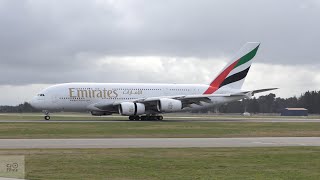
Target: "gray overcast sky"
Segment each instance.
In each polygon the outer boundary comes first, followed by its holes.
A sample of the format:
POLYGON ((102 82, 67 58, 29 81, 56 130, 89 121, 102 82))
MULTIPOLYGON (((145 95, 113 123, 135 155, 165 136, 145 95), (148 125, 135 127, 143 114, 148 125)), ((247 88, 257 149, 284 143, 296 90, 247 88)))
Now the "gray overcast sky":
POLYGON ((209 0, 109 0, 69 0, 65 1, 47 0, 0 0, 0 104, 16 104, 30 99, 36 92, 42 88, 55 83, 72 82, 116 82, 185 83, 209 83, 227 62, 230 57, 247 41, 258 41, 262 43, 249 74, 244 88, 253 89, 272 87, 282 88, 275 92, 278 96, 287 97, 294 95, 298 95, 307 90, 319 90, 320 81, 319 62, 318 56, 320 37, 320 1, 314 0, 225 0, 221 1, 209 0))

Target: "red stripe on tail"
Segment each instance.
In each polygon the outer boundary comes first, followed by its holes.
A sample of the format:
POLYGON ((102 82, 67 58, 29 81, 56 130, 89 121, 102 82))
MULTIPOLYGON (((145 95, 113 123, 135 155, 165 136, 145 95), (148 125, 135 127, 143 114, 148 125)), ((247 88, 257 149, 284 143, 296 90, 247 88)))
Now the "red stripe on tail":
POLYGON ((209 87, 203 94, 210 94, 214 93, 218 88, 219 90, 219 88, 221 84, 232 70, 236 66, 240 59, 236 61, 229 66, 213 81, 212 82, 209 87))

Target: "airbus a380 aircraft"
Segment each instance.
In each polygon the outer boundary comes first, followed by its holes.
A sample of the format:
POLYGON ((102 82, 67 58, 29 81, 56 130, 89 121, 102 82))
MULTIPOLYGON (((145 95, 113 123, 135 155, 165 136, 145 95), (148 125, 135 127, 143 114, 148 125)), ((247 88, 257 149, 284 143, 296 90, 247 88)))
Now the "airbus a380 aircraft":
POLYGON ((213 107, 213 106, 252 97, 256 93, 277 89, 276 88, 264 89, 249 91, 240 90, 252 63, 252 60, 258 50, 260 43, 254 42, 249 42, 244 45, 234 57, 225 67, 221 72, 209 85, 201 84, 159 84, 115 83, 68 83, 51 86, 41 91, 38 95, 34 97, 30 103, 34 107, 41 110, 45 113, 44 120, 50 120, 49 111, 55 111, 59 110, 66 111, 90 111, 93 116, 110 115, 114 113, 129 117, 130 120, 161 120, 164 118, 159 114, 174 112, 213 107))

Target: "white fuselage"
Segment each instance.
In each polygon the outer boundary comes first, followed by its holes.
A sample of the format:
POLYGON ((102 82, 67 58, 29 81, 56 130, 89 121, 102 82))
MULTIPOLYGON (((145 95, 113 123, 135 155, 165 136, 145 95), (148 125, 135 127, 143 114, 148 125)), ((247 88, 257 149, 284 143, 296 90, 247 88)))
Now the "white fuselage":
MULTIPOLYGON (((201 95, 208 89, 209 85, 193 84, 158 84, 112 83, 66 83, 52 86, 45 89, 32 99, 31 103, 33 107, 43 110, 82 111, 100 111, 92 105, 99 103, 108 104, 112 105, 121 102, 130 102, 139 99, 143 99, 155 97, 169 97, 181 95, 201 95)), ((243 99, 245 96, 238 96, 236 97, 210 97, 211 102, 203 102, 200 104, 192 104, 190 107, 182 109, 185 110, 207 108, 215 105, 243 99)), ((224 94, 241 92, 240 90, 226 89, 221 88, 213 94, 224 94)))

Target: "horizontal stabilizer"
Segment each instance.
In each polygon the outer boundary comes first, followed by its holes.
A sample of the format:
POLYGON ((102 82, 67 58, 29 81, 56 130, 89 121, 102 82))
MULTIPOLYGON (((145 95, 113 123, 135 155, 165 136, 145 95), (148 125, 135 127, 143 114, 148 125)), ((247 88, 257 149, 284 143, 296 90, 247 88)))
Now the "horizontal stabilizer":
POLYGON ((251 91, 251 94, 254 95, 254 94, 268 91, 279 89, 280 88, 270 88, 266 89, 262 89, 256 90, 251 91))

